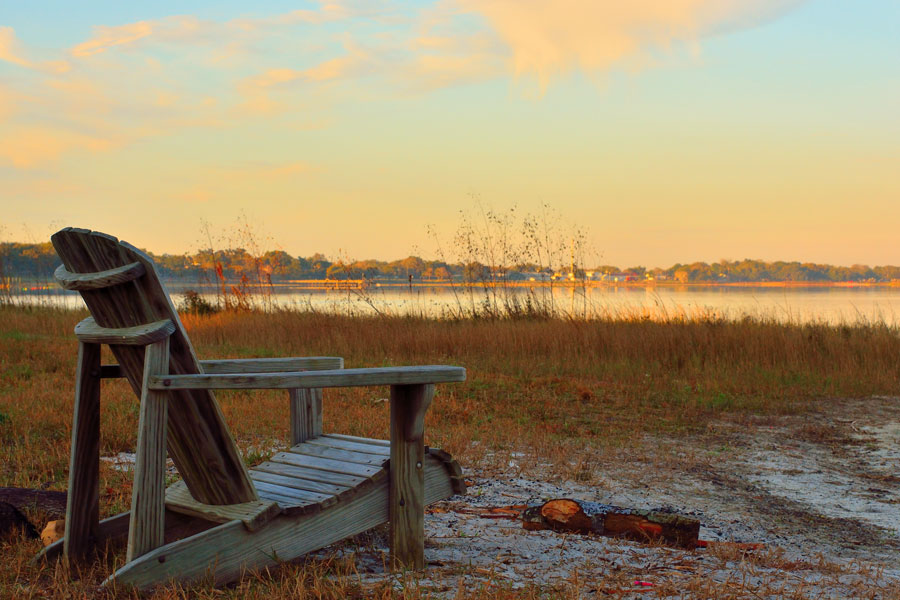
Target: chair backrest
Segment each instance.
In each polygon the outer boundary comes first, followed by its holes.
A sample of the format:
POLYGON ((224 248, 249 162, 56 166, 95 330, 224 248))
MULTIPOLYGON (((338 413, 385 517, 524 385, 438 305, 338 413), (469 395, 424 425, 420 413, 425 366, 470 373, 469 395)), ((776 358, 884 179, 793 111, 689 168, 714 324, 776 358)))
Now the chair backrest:
MULTIPOLYGON (((170 340, 170 374, 197 374, 202 372, 194 351, 168 294, 159 278, 152 260, 138 249, 109 235, 84 229, 64 228, 52 236, 52 242, 66 270, 73 274, 102 272, 123 267, 136 262, 143 264, 143 274, 136 278, 110 284, 92 289, 80 289, 81 294, 96 323, 102 327, 119 328, 137 326, 169 318, 176 326, 170 340)), ((257 499, 257 494, 213 394, 206 390, 171 391, 168 407, 168 451, 194 499, 207 504, 233 504, 257 499)), ((141 346, 113 345, 112 350, 136 394, 140 397, 145 348, 141 346)))

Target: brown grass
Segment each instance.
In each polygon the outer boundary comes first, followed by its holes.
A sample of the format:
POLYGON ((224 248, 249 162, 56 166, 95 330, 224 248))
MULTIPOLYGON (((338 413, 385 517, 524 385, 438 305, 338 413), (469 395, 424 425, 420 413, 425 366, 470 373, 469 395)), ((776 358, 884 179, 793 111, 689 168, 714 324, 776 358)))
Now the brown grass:
MULTIPOLYGON (((398 317, 367 318, 288 311, 269 313, 221 313, 206 317, 184 316, 184 322, 202 358, 323 355, 344 356, 347 367, 438 363, 464 365, 470 374, 467 383, 440 386, 428 419, 426 443, 449 450, 468 466, 504 465, 510 453, 525 447, 543 462, 556 464, 561 478, 590 479, 590 461, 576 459, 590 451, 593 456, 641 442, 645 434, 693 435, 712 419, 813 412, 821 398, 900 394, 900 340, 897 330, 881 325, 842 326, 783 324, 753 320, 735 322, 698 318, 660 322, 641 320, 468 320, 448 321, 398 317)), ((0 306, 0 485, 65 490, 76 350, 72 328, 85 314, 70 311, 0 306)), ((360 588, 351 577, 335 577, 350 566, 326 560, 289 565, 267 576, 249 576, 224 593, 202 586, 161 590, 159 597, 328 597, 361 596, 416 598, 426 594, 414 587, 360 588)), ((115 556, 73 582, 56 565, 38 569, 27 564, 38 543, 6 540, 0 548, 0 556, 9 557, 0 576, 2 596, 31 597, 92 597, 115 556)), ((262 392, 219 393, 224 413, 249 461, 258 461, 286 438, 286 395, 262 392)), ((387 435, 387 389, 360 388, 326 391, 326 430, 376 437, 387 435)), ((122 381, 103 383, 101 452, 106 456, 134 449, 138 402, 122 381)), ((129 476, 102 463, 101 500, 104 516, 126 510, 130 501, 129 476)), ((460 589, 457 597, 531 597, 539 590, 511 591, 500 584, 479 589, 460 589)), ((557 591, 562 597, 576 593, 574 589, 557 591)), ((811 437, 829 433, 809 430, 811 437)), ((30 515, 42 524, 44 515, 30 515)))

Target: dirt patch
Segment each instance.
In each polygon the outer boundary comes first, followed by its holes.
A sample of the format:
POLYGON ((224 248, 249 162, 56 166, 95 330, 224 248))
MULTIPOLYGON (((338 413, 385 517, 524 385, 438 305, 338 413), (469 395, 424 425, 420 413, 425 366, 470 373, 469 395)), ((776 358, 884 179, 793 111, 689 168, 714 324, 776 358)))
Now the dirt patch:
MULTIPOLYGON (((712 424, 708 435, 685 446, 685 440, 649 439, 634 469, 623 470, 620 461, 599 465, 590 484, 570 482, 549 483, 549 473, 531 473, 527 476, 473 470, 467 474, 472 484, 468 495, 436 504, 426 518, 426 557, 430 568, 418 579, 394 579, 394 586, 420 585, 440 596, 453 597, 459 589, 539 586, 551 594, 566 590, 612 597, 682 596, 735 597, 861 597, 900 598, 900 478, 900 402, 897 398, 873 398, 864 400, 830 402, 816 415, 712 424), (526 504, 562 496, 640 508, 671 509, 702 521, 701 540, 764 543, 766 548, 749 552, 727 543, 692 551, 595 536, 524 530, 518 521, 486 518, 464 512, 467 508, 526 504)), ((339 550, 356 562, 360 587, 385 585, 386 543, 377 532, 339 550)))
POLYGON ((822 550, 831 553, 838 547, 844 555, 881 558, 896 557, 900 551, 900 479, 896 475, 900 470, 900 403, 896 400, 877 400, 864 403, 847 401, 841 412, 852 419, 823 414, 806 418, 802 425, 792 420, 768 429, 767 435, 741 434, 744 450, 733 462, 737 476, 777 500, 777 506, 803 519, 802 523, 816 536, 813 541, 801 530, 794 533, 806 546, 815 541, 826 546, 822 550), (808 429, 810 420, 836 426, 844 438, 844 443, 834 443, 832 438, 820 441, 793 435, 798 429, 808 429))

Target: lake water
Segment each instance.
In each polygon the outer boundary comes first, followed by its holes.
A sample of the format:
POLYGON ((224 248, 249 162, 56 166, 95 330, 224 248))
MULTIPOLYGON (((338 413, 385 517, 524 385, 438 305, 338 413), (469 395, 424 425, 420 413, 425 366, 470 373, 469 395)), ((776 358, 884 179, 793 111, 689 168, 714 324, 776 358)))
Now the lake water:
MULTIPOLYGON (((523 304, 529 300, 547 305, 564 314, 589 315, 647 316, 653 319, 679 315, 717 314, 730 318, 740 318, 747 315, 795 322, 826 321, 831 323, 884 322, 890 325, 900 325, 900 287, 712 287, 690 286, 626 287, 526 287, 489 289, 441 286, 371 286, 364 290, 311 290, 280 283, 268 297, 258 294, 253 298, 286 308, 304 308, 349 314, 423 314, 433 316, 469 313, 487 303, 494 306, 516 301, 523 304)), ((80 297, 73 293, 62 293, 52 290, 18 291, 17 302, 72 307, 83 306, 80 297)), ((188 288, 199 289, 196 285, 169 283, 176 304, 181 301, 181 292, 188 288)), ((215 300, 213 291, 199 288, 205 298, 215 300)))

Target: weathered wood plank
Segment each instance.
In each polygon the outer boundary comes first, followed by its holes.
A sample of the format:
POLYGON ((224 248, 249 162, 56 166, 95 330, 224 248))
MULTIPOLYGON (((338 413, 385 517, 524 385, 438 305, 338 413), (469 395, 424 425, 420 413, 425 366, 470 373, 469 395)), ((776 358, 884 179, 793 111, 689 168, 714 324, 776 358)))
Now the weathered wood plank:
POLYGON ((333 488, 325 492, 320 485, 318 489, 309 489, 308 482, 283 475, 274 474, 262 471, 251 470, 251 477, 258 490, 260 483, 266 483, 278 485, 283 487, 292 488, 296 490, 314 494, 319 497, 316 501, 322 501, 330 497, 336 496, 350 488, 335 486, 329 486, 333 488))
POLYGON ((425 413, 433 400, 434 385, 404 385, 391 387, 390 412, 390 496, 389 501, 390 529, 389 536, 392 567, 397 568, 419 569, 424 568, 424 463, 425 459, 422 424, 425 413))
POLYGON ((313 469, 342 474, 346 474, 366 478, 370 477, 381 470, 381 465, 375 466, 345 462, 341 460, 336 460, 296 453, 290 451, 278 453, 271 458, 272 461, 279 462, 284 462, 313 469))
MULTIPOLYGON (((213 527, 216 523, 167 510, 165 516, 165 538, 167 544, 196 534, 213 527)), ((100 521, 97 541, 95 546, 101 553, 106 546, 114 547, 126 542, 129 528, 130 512, 125 512, 100 521)), ((43 561, 54 560, 62 556, 65 537, 45 547, 32 560, 32 564, 38 564, 43 561)))
MULTIPOLYGON (((280 515, 259 531, 251 533, 238 521, 229 522, 189 538, 163 546, 124 566, 103 583, 108 587, 113 581, 121 585, 133 585, 142 590, 166 580, 192 581, 209 577, 218 585, 233 581, 248 570, 261 568, 297 557, 386 522, 388 518, 388 481, 384 479, 369 489, 326 510, 296 516, 280 515)), ((449 497, 453 494, 445 468, 440 461, 426 456, 426 490, 424 500, 429 503, 449 497)))
MULTIPOLYGON (((270 492, 279 494, 285 497, 295 499, 302 500, 308 502, 325 502, 334 497, 333 495, 325 494, 299 489, 292 486, 286 486, 278 483, 261 481, 260 484, 263 487, 258 489, 265 489, 270 492)), ((257 480, 254 480, 255 485, 257 480)))
POLYGON ((266 501, 271 501, 277 503, 280 509, 283 510, 287 507, 304 506, 317 504, 312 501, 304 501, 294 498, 281 495, 270 490, 265 490, 260 488, 256 488, 260 499, 266 501))
POLYGON ((347 450, 359 453, 368 454, 376 456, 388 457, 390 453, 390 445, 388 441, 383 445, 356 442, 338 438, 331 435, 325 435, 314 439, 308 440, 308 444, 338 449, 347 450))
POLYGON ((175 324, 169 319, 164 319, 152 323, 122 328, 108 328, 97 325, 93 317, 88 317, 76 325, 74 333, 81 343, 144 346, 161 340, 171 335, 175 330, 175 324))
MULTIPOLYGON (((451 494, 453 477, 439 460, 423 454, 423 416, 433 393, 433 383, 465 380, 464 368, 437 366, 342 370, 338 368, 309 373, 293 364, 291 372, 269 371, 272 366, 240 364, 228 374, 203 373, 170 300, 162 288, 152 262, 136 248, 105 235, 83 230, 66 229, 54 235, 54 243, 63 259, 65 270, 78 275, 113 270, 136 262, 144 266, 146 276, 108 287, 80 290, 99 327, 122 330, 169 318, 173 326, 168 374, 160 377, 144 367, 155 352, 139 346, 131 347, 107 340, 134 390, 142 392, 139 454, 128 544, 128 558, 144 565, 144 559, 138 557, 142 539, 147 550, 160 544, 164 510, 153 485, 163 483, 165 454, 166 408, 168 403, 169 450, 184 478, 181 491, 191 500, 232 509, 238 498, 259 498, 211 393, 200 388, 271 389, 314 389, 353 385, 392 385, 391 471, 398 470, 398 481, 389 481, 385 469, 349 459, 346 448, 331 448, 326 444, 312 446, 325 448, 294 453, 305 461, 305 466, 281 465, 315 473, 310 482, 326 484, 353 479, 359 480, 340 494, 340 509, 372 495, 372 490, 385 490, 377 509, 399 522, 395 512, 411 499, 413 519, 422 519, 422 508, 433 490, 421 488, 430 479, 431 463, 439 464, 440 479, 436 486, 451 494), (147 442, 147 431, 161 429, 164 437, 147 442), (149 470, 160 472, 158 479, 146 476, 149 470), (151 445, 157 452, 142 449, 151 445)), ((270 497, 286 500, 320 493, 292 485, 261 480, 260 485, 270 497)), ((401 548, 392 526, 392 552, 394 564, 416 567, 423 561, 408 548, 401 548)), ((333 511, 320 509, 335 498, 328 496, 308 507, 299 507, 294 516, 330 515, 333 511)), ((271 529, 266 526, 257 541, 267 542, 271 529)), ((273 549, 265 554, 269 562, 280 559, 273 549)), ((358 454, 380 457, 381 453, 356 450, 358 454)), ((407 546, 422 547, 422 543, 407 540, 407 546)), ((289 451, 279 459, 292 463, 289 451)), ((210 369, 228 368, 220 362, 210 369)), ((335 513, 345 520, 347 515, 336 509, 335 513)), ((309 434, 318 434, 322 430, 310 428, 309 434)), ((115 375, 108 367, 102 374, 115 375)), ((320 543, 320 537, 304 543, 320 543)))
POLYGON ((305 480, 344 487, 351 488, 365 481, 366 477, 313 469, 302 465, 302 460, 294 460, 290 462, 279 460, 275 457, 253 469, 291 476, 296 476, 305 480))
POLYGON ((326 505, 335 501, 335 496, 331 496, 266 482, 258 480, 254 480, 257 491, 261 498, 272 498, 279 502, 282 508, 320 503, 326 505))
POLYGON ((343 365, 343 359, 339 357, 291 357, 287 358, 263 358, 203 360, 199 361, 204 373, 209 374, 243 373, 270 373, 341 369, 343 365))
POLYGON ((281 512, 280 508, 274 501, 259 499, 244 503, 225 505, 210 505, 199 502, 194 499, 183 481, 178 481, 166 490, 166 505, 168 509, 179 513, 197 517, 213 522, 222 523, 237 519, 244 523, 248 530, 255 530, 260 528, 272 518, 281 512))
POLYGON ((388 385, 407 385, 454 382, 465 381, 465 368, 439 365, 422 366, 345 369, 323 371, 249 375, 245 374, 195 375, 173 375, 151 379, 150 389, 184 390, 189 389, 278 389, 344 387, 388 385))
MULTIPOLYGON (((130 512, 126 512, 100 521, 99 522, 95 547, 99 547, 107 542, 127 537, 130 512)), ((38 564, 43 561, 53 560, 65 555, 65 547, 68 537, 63 537, 42 549, 32 560, 32 564, 38 564)))
POLYGON ((453 488, 455 493, 461 495, 465 495, 467 488, 466 482, 459 464, 450 454, 440 449, 426 447, 426 454, 439 460, 442 462, 450 475, 453 488))
POLYGON ((75 291, 99 289, 135 280, 146 272, 144 265, 139 262, 133 262, 122 266, 100 272, 88 273, 70 273, 63 264, 56 269, 54 275, 59 284, 65 289, 75 291))
POLYGON ((380 468, 388 461, 388 454, 372 454, 337 448, 325 445, 317 445, 311 441, 306 443, 294 446, 289 450, 295 454, 301 454, 366 465, 373 466, 380 468))
POLYGON ((390 441, 376 438, 368 438, 335 433, 328 433, 321 436, 323 438, 327 438, 336 439, 365 444, 388 447, 390 446, 390 441))
POLYGON ((152 374, 166 374, 169 362, 169 341, 167 337, 146 347, 143 392, 141 399, 134 479, 126 560, 130 561, 164 543, 166 448, 167 393, 150 390, 145 384, 152 374))
MULTIPOLYGON (((287 371, 326 370, 342 368, 343 359, 338 357, 296 357, 298 358, 232 359, 200 360, 199 363, 204 373, 211 374, 252 372, 257 373, 274 373, 287 371)), ((101 366, 101 378, 122 378, 127 376, 119 365, 110 364, 101 366)))
POLYGON ((289 389, 289 415, 291 444, 296 445, 322 434, 322 388, 312 388, 310 389, 289 389))
MULTIPOLYGON (((169 369, 172 374, 201 373, 195 354, 171 301, 160 281, 152 260, 137 248, 104 234, 83 229, 65 228, 52 236, 53 244, 67 270, 73 273, 91 273, 115 268, 137 261, 145 266, 146 274, 132 282, 96 290, 82 290, 81 295, 98 325, 113 328, 124 328, 166 319, 171 319, 177 328, 170 338, 171 360, 169 369)), ((256 495, 244 464, 213 396, 207 391, 183 391, 170 393, 168 450, 177 468, 197 499, 213 504, 227 504, 256 499, 256 495)), ((144 347, 113 345, 112 351, 135 393, 140 397, 143 372, 144 347)))
POLYGON ((77 561, 85 556, 97 539, 99 528, 99 454, 100 432, 100 381, 99 374, 101 345, 79 343, 74 414, 69 470, 68 492, 66 505, 64 554, 70 562, 77 561))
POLYGON ((447 452, 441 449, 433 448, 426 448, 426 452, 431 455, 434 456, 444 462, 452 476, 462 476, 462 471, 460 466, 456 460, 447 452))

